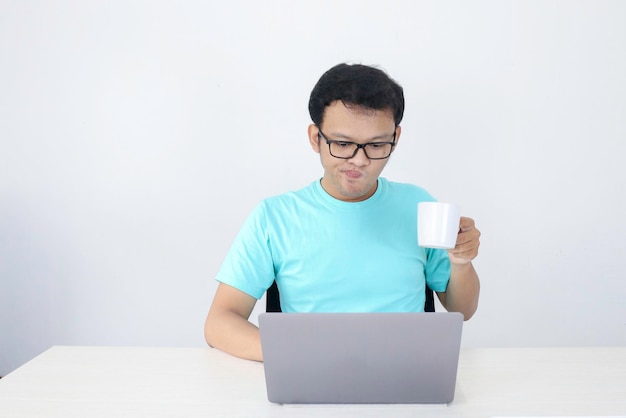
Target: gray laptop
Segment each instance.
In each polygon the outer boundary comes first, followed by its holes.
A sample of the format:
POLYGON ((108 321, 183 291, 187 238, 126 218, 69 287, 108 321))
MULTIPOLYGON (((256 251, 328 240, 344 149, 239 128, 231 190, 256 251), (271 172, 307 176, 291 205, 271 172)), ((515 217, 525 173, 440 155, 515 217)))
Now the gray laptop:
POLYGON ((357 403, 450 403, 454 397, 463 322, 463 316, 459 313, 438 312, 434 313, 263 313, 259 315, 259 322, 268 399, 275 403, 314 403, 318 404, 357 403))

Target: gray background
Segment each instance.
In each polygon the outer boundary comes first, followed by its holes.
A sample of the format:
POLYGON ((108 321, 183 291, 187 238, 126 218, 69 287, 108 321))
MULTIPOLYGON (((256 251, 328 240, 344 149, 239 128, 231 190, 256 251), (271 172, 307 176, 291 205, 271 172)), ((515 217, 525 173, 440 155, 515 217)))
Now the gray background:
POLYGON ((626 130, 626 1, 278 1, 0 1, 0 8, 0 374, 5 374, 54 344, 203 346, 203 322, 216 286, 213 278, 244 218, 261 198, 302 187, 322 176, 321 168, 306 139, 308 94, 321 73, 342 61, 380 65, 404 86, 407 102, 402 141, 384 173, 389 179, 420 184, 441 200, 458 203, 483 232, 481 253, 476 262, 483 284, 480 309, 464 329, 464 346, 626 345, 626 291, 623 256, 626 233, 623 154, 626 130))

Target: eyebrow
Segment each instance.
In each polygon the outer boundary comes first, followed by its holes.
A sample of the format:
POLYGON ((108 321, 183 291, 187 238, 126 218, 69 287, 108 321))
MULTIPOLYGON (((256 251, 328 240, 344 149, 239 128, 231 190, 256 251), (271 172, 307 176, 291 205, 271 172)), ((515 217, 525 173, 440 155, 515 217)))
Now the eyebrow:
MULTIPOLYGON (((383 134, 375 136, 369 139, 367 143, 372 142, 370 141, 385 140, 390 140, 389 142, 393 141, 393 137, 395 132, 394 130, 394 133, 388 134, 383 134)), ((330 135, 334 138, 339 138, 343 140, 346 140, 346 142, 354 142, 354 138, 351 137, 347 135, 341 133, 331 132, 332 133, 330 135)))

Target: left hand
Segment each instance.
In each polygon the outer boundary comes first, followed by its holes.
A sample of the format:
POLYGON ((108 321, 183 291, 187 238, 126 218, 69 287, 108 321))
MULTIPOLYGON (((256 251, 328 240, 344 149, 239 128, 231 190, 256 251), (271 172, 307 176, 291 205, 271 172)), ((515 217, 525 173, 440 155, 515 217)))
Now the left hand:
POLYGON ((474 220, 467 217, 461 217, 460 220, 459 230, 455 247, 449 250, 448 251, 450 262, 454 264, 469 264, 478 254, 478 249, 480 245, 479 238, 481 234, 479 230, 475 228, 474 220))

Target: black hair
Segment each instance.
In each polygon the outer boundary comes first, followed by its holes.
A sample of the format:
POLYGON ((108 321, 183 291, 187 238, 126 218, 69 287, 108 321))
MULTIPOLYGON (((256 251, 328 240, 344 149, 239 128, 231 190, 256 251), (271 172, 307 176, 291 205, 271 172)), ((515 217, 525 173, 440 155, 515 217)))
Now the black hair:
POLYGON ((400 124, 404 111, 404 96, 402 87, 383 71, 375 67, 359 64, 348 64, 342 63, 333 67, 323 74, 312 90, 309 101, 309 112, 313 123, 319 126, 322 122, 325 108, 332 103, 339 100, 347 106, 353 106, 375 110, 388 110, 392 113, 396 127, 400 124))

